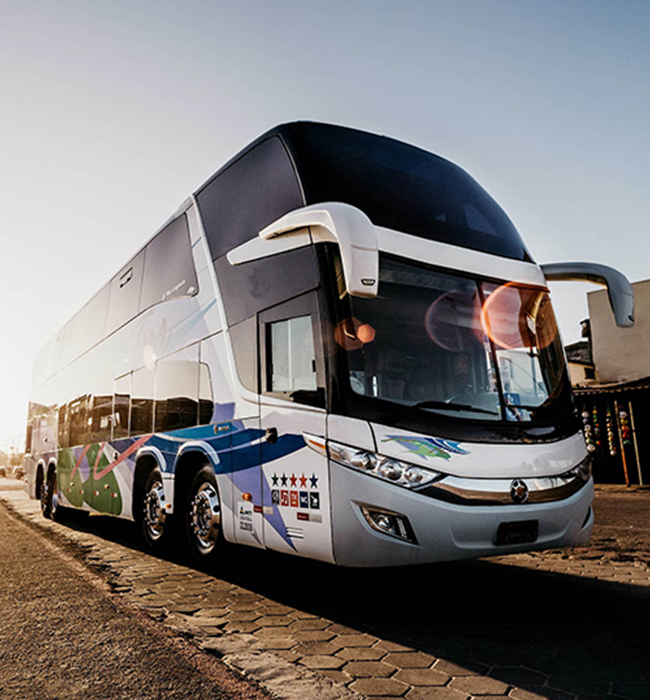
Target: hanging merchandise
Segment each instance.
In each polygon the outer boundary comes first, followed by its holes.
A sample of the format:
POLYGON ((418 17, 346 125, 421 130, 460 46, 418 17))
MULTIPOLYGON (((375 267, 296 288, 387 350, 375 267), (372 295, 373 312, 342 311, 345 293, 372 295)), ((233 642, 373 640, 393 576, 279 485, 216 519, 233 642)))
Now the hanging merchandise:
POLYGON ((619 418, 621 431, 622 443, 625 447, 631 445, 631 431, 629 419, 627 411, 626 412, 622 407, 619 411, 619 418))
POLYGON ((600 431, 598 413, 596 406, 594 404, 592 412, 593 436, 595 447, 601 447, 600 431))
POLYGON ((587 450, 591 453, 595 451, 596 447, 594 439, 594 431, 591 424, 589 422, 590 414, 586 409, 581 413, 583 424, 583 431, 587 447, 587 450))
POLYGON ((614 420, 612 411, 611 406, 608 405, 607 409, 606 420, 606 426, 609 450, 610 454, 612 457, 616 456, 618 452, 616 444, 614 428, 614 420))

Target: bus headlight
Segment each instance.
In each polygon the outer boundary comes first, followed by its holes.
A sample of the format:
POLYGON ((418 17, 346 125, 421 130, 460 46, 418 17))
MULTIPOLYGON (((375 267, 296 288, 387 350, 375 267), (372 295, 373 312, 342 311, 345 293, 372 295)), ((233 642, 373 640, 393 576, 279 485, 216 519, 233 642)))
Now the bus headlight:
POLYGON ((355 467, 366 471, 375 469, 377 462, 376 456, 374 454, 362 451, 360 451, 352 454, 350 458, 350 464, 355 467))
POLYGON ((572 478, 578 478, 584 482, 587 482, 591 476, 592 470, 592 463, 591 456, 589 456, 579 464, 564 475, 565 477, 572 478))
POLYGON ((397 461, 392 459, 383 459, 380 463, 376 471, 379 476, 391 481, 400 481, 405 471, 404 466, 406 466, 397 461))
POLYGON ((438 472, 374 453, 366 450, 361 450, 331 441, 325 441, 321 438, 304 433, 305 442, 313 449, 322 453, 326 451, 330 459, 338 463, 386 481, 411 489, 424 486, 442 478, 444 475, 438 472))

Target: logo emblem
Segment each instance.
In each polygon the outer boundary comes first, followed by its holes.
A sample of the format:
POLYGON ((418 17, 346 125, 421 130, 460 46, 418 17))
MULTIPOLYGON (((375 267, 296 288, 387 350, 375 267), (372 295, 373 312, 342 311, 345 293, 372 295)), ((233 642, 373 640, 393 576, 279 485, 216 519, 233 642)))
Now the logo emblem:
POLYGON ((529 493, 527 485, 520 479, 516 479, 511 482, 510 489, 510 495, 513 502, 519 504, 525 503, 527 501, 529 493))

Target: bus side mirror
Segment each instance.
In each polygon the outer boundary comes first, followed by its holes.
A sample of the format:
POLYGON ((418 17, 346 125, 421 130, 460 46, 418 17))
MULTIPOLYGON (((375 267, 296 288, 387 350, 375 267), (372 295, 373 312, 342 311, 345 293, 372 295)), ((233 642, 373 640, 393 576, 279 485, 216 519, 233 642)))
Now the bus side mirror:
POLYGON ((376 230, 369 218, 360 209, 337 201, 308 206, 290 212, 263 229, 259 234, 260 239, 269 240, 309 227, 313 243, 332 241, 339 245, 346 287, 350 295, 362 297, 373 297, 377 296, 379 259, 376 230))
POLYGON ((610 304, 618 327, 630 327, 634 325, 634 297, 632 288, 628 280, 623 274, 611 267, 596 263, 568 262, 543 264, 541 268, 548 281, 587 281, 602 285, 607 288, 610 304))

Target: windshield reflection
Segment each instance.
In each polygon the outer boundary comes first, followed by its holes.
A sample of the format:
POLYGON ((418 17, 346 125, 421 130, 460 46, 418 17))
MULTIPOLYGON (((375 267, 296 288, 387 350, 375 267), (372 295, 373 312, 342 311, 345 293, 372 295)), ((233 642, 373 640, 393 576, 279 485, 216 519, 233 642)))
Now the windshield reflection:
POLYGON ((474 421, 549 421, 557 418, 557 411, 571 411, 570 395, 565 390, 565 362, 557 326, 547 291, 508 283, 503 285, 430 269, 381 256, 379 296, 374 299, 350 298, 351 316, 339 322, 335 330, 335 341, 346 351, 350 386, 355 393, 401 405, 397 417, 421 410, 474 421))

